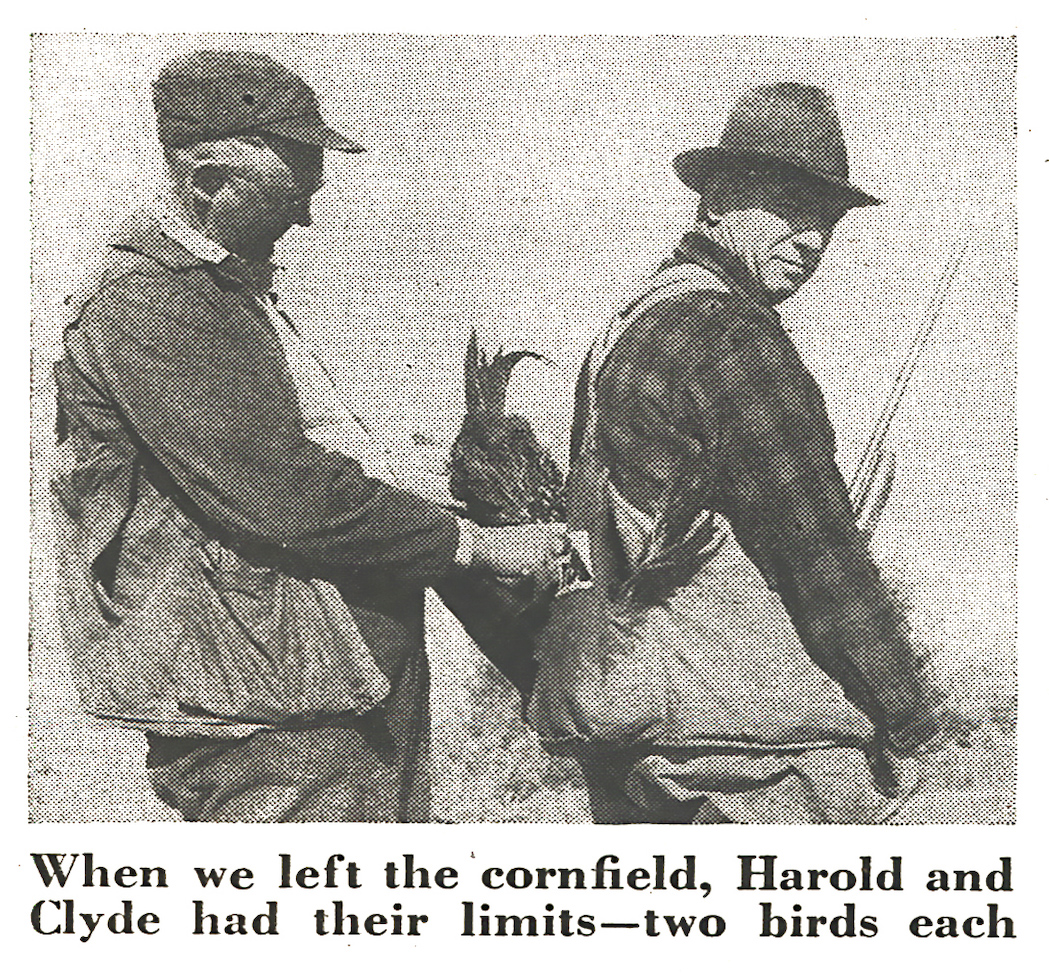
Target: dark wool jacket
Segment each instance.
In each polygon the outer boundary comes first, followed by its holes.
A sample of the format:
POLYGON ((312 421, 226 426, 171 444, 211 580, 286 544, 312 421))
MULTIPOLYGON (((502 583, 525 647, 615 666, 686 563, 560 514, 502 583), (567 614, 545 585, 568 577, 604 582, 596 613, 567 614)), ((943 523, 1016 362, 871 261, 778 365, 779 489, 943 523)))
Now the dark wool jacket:
MULTIPOLYGON (((627 328, 609 354, 596 380, 596 434, 614 487, 637 508, 659 519, 670 549, 684 537, 699 510, 713 510, 727 518, 740 545, 781 598, 808 654, 845 688, 850 698, 879 726, 894 733, 902 745, 929 733, 928 719, 937 702, 923 669, 924 660, 911 644, 904 616, 884 584, 856 525, 843 479, 835 462, 835 437, 820 389, 800 359, 775 310, 761 298, 741 261, 697 233, 690 233, 665 265, 694 262, 712 271, 729 290, 698 290, 654 305, 627 328)), ((690 563, 685 549, 680 560, 686 579, 690 563)), ((673 558, 658 570, 674 576, 673 558)), ((698 546, 708 538, 689 539, 698 546)))
POLYGON ((57 365, 59 456, 53 487, 65 584, 62 611, 83 698, 92 712, 162 721, 173 715, 272 720, 359 709, 382 695, 382 681, 370 681, 354 619, 389 680, 396 681, 406 655, 422 653, 422 588, 447 574, 454 561, 459 532, 454 517, 438 505, 365 476, 355 459, 323 449, 305 436, 295 386, 280 342, 233 257, 217 265, 195 258, 149 218, 137 219, 110 241, 108 257, 74 298, 64 357, 57 365), (340 608, 308 581, 316 576, 333 581, 352 604, 353 618, 339 617, 340 608))

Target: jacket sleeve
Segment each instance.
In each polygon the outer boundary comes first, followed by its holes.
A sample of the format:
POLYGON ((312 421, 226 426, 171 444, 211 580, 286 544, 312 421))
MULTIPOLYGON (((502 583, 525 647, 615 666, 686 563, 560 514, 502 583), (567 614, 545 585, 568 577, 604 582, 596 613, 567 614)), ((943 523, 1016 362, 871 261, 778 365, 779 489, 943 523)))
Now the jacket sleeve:
POLYGON ((930 684, 924 657, 913 645, 905 612, 884 582, 855 523, 847 491, 834 457, 834 437, 820 391, 780 328, 754 314, 735 320, 718 353, 686 366, 684 383, 691 416, 705 418, 689 431, 701 441, 696 450, 708 456, 712 506, 727 517, 742 548, 780 596, 808 654, 842 685, 849 697, 904 750, 933 733, 940 697, 930 684))
POLYGON ((233 320, 202 300, 175 275, 130 273, 109 285, 84 308, 78 324, 94 369, 131 431, 203 517, 234 538, 281 549, 300 560, 341 568, 376 568, 422 584, 444 575, 454 562, 459 529, 453 516, 438 505, 365 476, 356 460, 320 448, 304 435, 298 404, 279 344, 250 313, 233 320))

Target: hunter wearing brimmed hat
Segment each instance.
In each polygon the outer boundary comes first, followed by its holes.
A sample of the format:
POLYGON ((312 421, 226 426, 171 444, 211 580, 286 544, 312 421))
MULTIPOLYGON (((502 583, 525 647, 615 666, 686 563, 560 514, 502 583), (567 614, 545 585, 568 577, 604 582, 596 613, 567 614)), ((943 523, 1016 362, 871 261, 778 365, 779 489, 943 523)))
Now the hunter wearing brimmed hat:
POLYGON ((437 503, 400 488, 383 454, 271 292, 274 244, 294 225, 310 226, 310 199, 322 183, 325 149, 357 153, 362 147, 324 124, 314 92, 296 75, 261 53, 201 51, 165 65, 153 87, 158 129, 167 164, 165 192, 110 239, 105 258, 71 301, 64 357, 57 365, 59 449, 53 485, 61 578, 59 610, 83 704, 89 714, 148 734, 148 775, 157 794, 187 819, 218 821, 427 821, 428 670, 423 643, 424 586, 472 569, 514 576, 539 570, 562 551, 562 529, 549 525, 485 530, 458 519, 437 503))
POLYGON ((594 345, 580 380, 568 488, 569 528, 590 532, 596 585, 558 598, 538 642, 539 673, 529 717, 544 740, 582 752, 598 822, 871 822, 885 820, 907 793, 901 760, 935 744, 947 716, 922 654, 912 645, 905 617, 871 559, 835 460, 835 438, 820 389, 802 362, 775 309, 814 274, 836 225, 850 209, 880 202, 851 183, 841 125, 830 97, 821 89, 785 82, 754 89, 734 107, 718 145, 684 152, 674 160, 675 172, 700 197, 696 225, 594 345))

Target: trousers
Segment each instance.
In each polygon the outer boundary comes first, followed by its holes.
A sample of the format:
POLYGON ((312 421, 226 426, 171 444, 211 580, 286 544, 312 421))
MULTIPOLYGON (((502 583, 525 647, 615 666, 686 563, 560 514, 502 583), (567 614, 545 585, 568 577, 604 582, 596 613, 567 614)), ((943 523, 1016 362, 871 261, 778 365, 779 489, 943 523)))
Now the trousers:
POLYGON ((174 737, 148 733, 147 775, 156 794, 189 821, 242 822, 430 822, 430 748, 429 667, 422 643, 420 604, 418 625, 396 626, 386 614, 358 612, 365 636, 384 636, 375 640, 375 658, 390 680, 391 692, 383 703, 363 715, 328 715, 307 721, 261 729, 245 737, 230 739, 174 737))

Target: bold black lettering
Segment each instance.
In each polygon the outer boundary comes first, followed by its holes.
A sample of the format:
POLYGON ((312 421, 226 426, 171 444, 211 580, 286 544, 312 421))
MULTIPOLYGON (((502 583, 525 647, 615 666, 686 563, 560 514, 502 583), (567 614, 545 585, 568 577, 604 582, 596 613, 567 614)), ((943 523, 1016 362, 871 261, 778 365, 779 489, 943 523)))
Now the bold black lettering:
POLYGON ((60 887, 64 887, 78 858, 78 854, 72 854, 68 869, 62 868, 67 854, 46 854, 47 866, 44 862, 44 856, 34 853, 31 857, 43 881, 45 886, 49 887, 54 879, 60 887))
POLYGON ((993 938, 997 938, 1001 936, 1007 939, 1015 939, 1013 919, 1007 917, 998 917, 998 906, 996 903, 988 904, 989 915, 988 924, 989 930, 988 937, 993 938), (1004 933, 999 935, 998 928, 999 923, 1004 924, 1004 933))
POLYGON ((524 916, 508 915, 495 915, 497 925, 496 936, 506 936, 508 927, 512 929, 510 935, 515 936, 525 935, 533 937, 538 935, 536 917, 529 915, 524 916), (527 926, 527 934, 523 933, 527 926))
POLYGON ((950 889, 948 878, 945 870, 931 870, 929 873, 929 880, 927 884, 927 889, 931 891, 945 891, 950 889))
POLYGON ((767 890, 772 890, 776 888, 774 880, 774 869, 776 856, 761 856, 762 866, 760 874, 763 883, 759 888, 753 885, 754 878, 759 874, 754 867, 755 856, 739 856, 741 864, 741 880, 738 890, 752 890, 756 888, 767 890))
POLYGON ((988 890, 997 891, 1012 891, 1011 880, 1011 857, 1003 857, 999 859, 1003 868, 999 871, 992 871, 988 874, 986 885, 988 890))
POLYGON ((61 932, 61 924, 59 923, 54 929, 44 930, 42 927, 42 921, 41 917, 42 907, 47 903, 61 909, 61 901, 39 901, 33 907, 31 911, 31 923, 34 930, 39 933, 45 935, 57 934, 61 932))
POLYGON ((710 937, 720 937, 724 932, 726 928, 726 921, 719 915, 707 915, 702 918, 699 923, 700 932, 705 936, 710 937))
POLYGON ((696 920, 695 916, 679 917, 664 915, 664 920, 672 936, 677 937, 679 930, 686 938, 690 934, 693 926, 696 920))
POLYGON ((933 926, 933 922, 926 916, 916 916, 911 923, 911 932, 917 937, 926 937, 933 934, 928 928, 933 926))
POLYGON ((435 872, 434 879, 436 886, 443 889, 452 889, 457 887, 458 883, 458 874, 456 869, 452 867, 442 867, 435 872))
POLYGON ((783 917, 776 915, 771 912, 771 903, 761 903, 762 913, 762 927, 760 936, 765 937, 774 937, 778 938, 786 935, 788 927, 787 921, 783 917))

